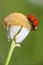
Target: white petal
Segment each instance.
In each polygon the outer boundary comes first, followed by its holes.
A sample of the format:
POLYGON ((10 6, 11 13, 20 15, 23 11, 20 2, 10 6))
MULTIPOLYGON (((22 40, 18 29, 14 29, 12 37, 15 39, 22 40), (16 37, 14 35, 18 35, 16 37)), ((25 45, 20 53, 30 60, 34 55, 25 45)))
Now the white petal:
POLYGON ((21 27, 19 26, 13 26, 8 28, 7 29, 8 34, 7 32, 8 35, 7 35, 9 39, 13 39, 16 34, 17 34, 21 27))
POLYGON ((29 34, 30 30, 28 30, 28 29, 23 27, 18 35, 15 37, 16 43, 20 43, 25 39, 28 34, 29 34))

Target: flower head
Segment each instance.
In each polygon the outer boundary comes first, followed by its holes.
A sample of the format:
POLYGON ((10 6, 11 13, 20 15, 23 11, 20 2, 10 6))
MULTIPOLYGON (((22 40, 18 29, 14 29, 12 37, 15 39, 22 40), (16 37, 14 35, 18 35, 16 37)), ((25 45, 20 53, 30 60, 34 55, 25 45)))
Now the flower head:
POLYGON ((7 35, 8 39, 13 40, 14 39, 16 43, 21 43, 26 37, 29 33, 31 28, 30 23, 29 25, 29 21, 26 17, 26 16, 20 13, 14 12, 16 13, 13 13, 9 15, 6 17, 5 18, 3 24, 3 25, 7 30, 7 35))

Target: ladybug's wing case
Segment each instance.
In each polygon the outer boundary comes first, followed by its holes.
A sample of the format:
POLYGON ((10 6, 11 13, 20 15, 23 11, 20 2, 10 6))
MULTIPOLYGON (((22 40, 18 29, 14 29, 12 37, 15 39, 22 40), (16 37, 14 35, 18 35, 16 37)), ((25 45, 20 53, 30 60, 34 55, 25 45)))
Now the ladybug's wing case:
POLYGON ((34 23, 33 21, 34 26, 38 26, 38 20, 36 19, 34 19, 34 23))
POLYGON ((30 20, 34 26, 38 26, 38 22, 37 18, 33 15, 29 15, 27 16, 28 20, 30 20))
POLYGON ((28 15, 28 19, 33 22, 35 18, 33 15, 28 15))

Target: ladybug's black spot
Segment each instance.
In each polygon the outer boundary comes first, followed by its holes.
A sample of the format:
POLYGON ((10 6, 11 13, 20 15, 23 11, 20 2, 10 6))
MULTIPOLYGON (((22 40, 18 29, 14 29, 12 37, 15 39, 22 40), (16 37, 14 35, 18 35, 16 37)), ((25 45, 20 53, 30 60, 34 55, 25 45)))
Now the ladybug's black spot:
POLYGON ((32 16, 31 17, 32 19, 32 16))
POLYGON ((36 18, 33 20, 38 20, 36 18))

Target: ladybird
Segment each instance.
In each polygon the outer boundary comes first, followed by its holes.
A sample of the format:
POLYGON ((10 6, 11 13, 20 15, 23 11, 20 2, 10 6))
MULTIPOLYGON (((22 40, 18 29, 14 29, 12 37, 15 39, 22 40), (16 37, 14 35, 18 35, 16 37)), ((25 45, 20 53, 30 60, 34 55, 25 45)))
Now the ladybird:
POLYGON ((34 29, 36 29, 38 25, 38 20, 36 16, 32 15, 28 15, 27 18, 30 22, 31 21, 32 24, 34 29))

